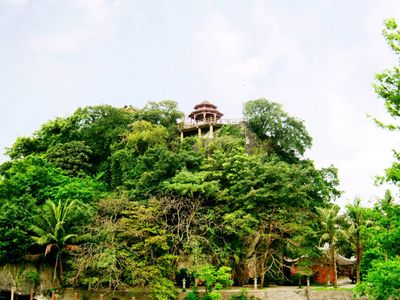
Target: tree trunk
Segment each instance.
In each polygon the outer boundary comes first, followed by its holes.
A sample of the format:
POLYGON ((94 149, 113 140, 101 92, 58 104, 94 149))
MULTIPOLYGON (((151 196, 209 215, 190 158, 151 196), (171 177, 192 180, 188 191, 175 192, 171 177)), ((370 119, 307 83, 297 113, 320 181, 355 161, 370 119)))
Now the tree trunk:
POLYGON ((59 257, 57 253, 56 258, 54 270, 53 279, 53 286, 54 286, 57 275, 57 269, 58 267, 59 257))
POLYGON ((262 271, 260 277, 260 288, 262 289, 264 286, 265 279, 265 275, 264 271, 262 271))
POLYGON ((360 278, 361 270, 361 266, 362 252, 362 248, 360 240, 357 241, 356 252, 356 283, 361 282, 361 276, 360 278))
POLYGON ((336 256, 334 247, 332 245, 332 252, 331 250, 332 256, 333 265, 334 275, 334 280, 333 278, 334 284, 334 288, 338 288, 338 284, 337 279, 338 281, 337 275, 336 256))
POLYGON ((60 275, 60 282, 61 280, 60 284, 62 284, 63 280, 63 268, 62 255, 60 251, 59 256, 59 268, 60 272, 59 277, 60 275))

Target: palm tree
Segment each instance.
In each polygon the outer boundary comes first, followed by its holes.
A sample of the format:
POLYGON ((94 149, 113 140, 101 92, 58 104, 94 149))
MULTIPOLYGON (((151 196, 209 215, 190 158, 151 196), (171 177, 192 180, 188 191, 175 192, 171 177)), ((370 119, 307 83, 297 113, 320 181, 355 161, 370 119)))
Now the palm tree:
POLYGON ((370 223, 367 219, 367 208, 361 207, 361 198, 355 198, 352 204, 346 206, 347 212, 347 218, 350 224, 349 232, 352 238, 351 240, 353 245, 355 246, 356 258, 356 281, 360 282, 361 278, 360 277, 361 269, 360 269, 363 252, 365 241, 362 236, 362 230, 370 223))
POLYGON ((337 288, 338 287, 337 280, 337 269, 336 252, 338 245, 338 243, 346 234, 345 230, 342 227, 344 220, 343 216, 339 216, 339 206, 335 205, 329 208, 316 208, 319 220, 320 228, 320 242, 327 242, 329 245, 329 250, 332 267, 334 271, 334 287, 337 288))
POLYGON ((54 249, 56 252, 55 263, 53 277, 53 284, 57 276, 57 269, 59 269, 59 277, 62 283, 63 277, 63 266, 62 255, 64 251, 71 248, 70 241, 78 235, 71 233, 72 228, 66 226, 68 222, 74 214, 74 209, 78 206, 79 202, 75 201, 67 201, 63 204, 60 200, 57 204, 50 200, 47 200, 43 206, 41 211, 35 221, 36 224, 31 227, 34 234, 32 237, 36 244, 46 246, 45 251, 45 256, 50 253, 54 249))

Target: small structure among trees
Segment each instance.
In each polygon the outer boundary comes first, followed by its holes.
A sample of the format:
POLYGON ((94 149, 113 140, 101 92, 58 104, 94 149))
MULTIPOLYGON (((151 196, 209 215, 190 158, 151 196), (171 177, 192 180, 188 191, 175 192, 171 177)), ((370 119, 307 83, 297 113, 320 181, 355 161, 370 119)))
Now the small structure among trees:
POLYGON ((180 125, 180 136, 182 140, 186 136, 195 135, 197 134, 199 138, 205 137, 214 138, 214 131, 220 128, 225 124, 239 124, 241 121, 234 121, 222 120, 223 113, 218 110, 217 106, 213 104, 206 100, 194 106, 194 110, 188 115, 189 119, 187 122, 182 122, 180 125))
MULTIPOLYGON (((336 284, 335 271, 333 267, 329 244, 325 244, 325 246, 318 248, 322 256, 311 259, 309 267, 314 281, 320 284, 336 284)), ((347 276, 352 280, 355 276, 354 271, 354 267, 356 263, 356 259, 352 257, 353 258, 347 258, 343 256, 336 252, 335 254, 336 258, 337 276, 347 276)), ((290 275, 293 276, 300 275, 302 270, 301 266, 301 262, 305 258, 300 258, 292 260, 287 260, 285 261, 291 265, 290 270, 290 275)))
MULTIPOLYGON (((329 252, 329 245, 325 245, 325 246, 318 249, 322 252, 322 256, 314 261, 312 267, 313 272, 315 281, 321 284, 325 284, 330 283, 335 284, 335 277, 331 259, 329 252)), ((336 257, 337 271, 337 276, 347 276, 350 278, 354 278, 354 267, 356 263, 356 258, 347 258, 343 256, 338 253, 335 253, 336 257)))

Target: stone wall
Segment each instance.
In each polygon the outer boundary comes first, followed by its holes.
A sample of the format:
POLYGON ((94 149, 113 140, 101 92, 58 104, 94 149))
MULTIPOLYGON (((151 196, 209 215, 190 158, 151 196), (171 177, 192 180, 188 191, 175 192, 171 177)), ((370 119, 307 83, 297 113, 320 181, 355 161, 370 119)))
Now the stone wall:
MULTIPOLYGON (((35 265, 31 264, 14 265, 8 264, 10 265, 0 266, 0 290, 9 291, 14 286, 16 293, 20 293, 24 295, 29 295, 30 289, 35 289, 38 294, 42 291, 50 289, 53 287, 52 282, 53 269, 50 267, 41 267, 39 270, 35 265)), ((58 285, 58 282, 55 284, 58 285)))

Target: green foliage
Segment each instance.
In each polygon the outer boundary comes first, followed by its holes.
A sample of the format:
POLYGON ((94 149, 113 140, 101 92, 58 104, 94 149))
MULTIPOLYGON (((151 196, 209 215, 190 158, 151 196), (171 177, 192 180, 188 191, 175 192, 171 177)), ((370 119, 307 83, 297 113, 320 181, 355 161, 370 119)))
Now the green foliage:
MULTIPOLYGON (((395 122, 399 118, 400 114, 400 66, 394 66, 393 68, 382 72, 375 75, 376 80, 374 87, 376 93, 384 102, 385 108, 395 122)), ((394 51, 395 55, 399 57, 400 53, 400 31, 396 22, 394 19, 387 19, 385 22, 385 27, 383 31, 383 34, 390 48, 394 51)), ((386 169, 386 180, 398 184, 400 181, 400 173, 399 154, 394 150, 394 155, 396 160, 390 168, 386 169)), ((400 127, 396 124, 386 124, 376 119, 375 120, 378 126, 391 130, 399 130, 400 127)))
POLYGON ((197 173, 186 171, 188 170, 184 169, 179 172, 172 178, 164 183, 166 192, 178 196, 185 197, 185 196, 193 198, 196 197, 202 197, 206 198, 215 197, 219 189, 219 185, 217 181, 207 181, 208 172, 197 172, 197 173))
POLYGON ((7 154, 13 159, 17 159, 25 157, 31 154, 40 152, 42 150, 40 147, 39 140, 31 137, 18 137, 11 148, 7 150, 7 154))
POLYGON ((32 218, 35 213, 35 201, 30 195, 23 195, 23 196, 9 200, 0 199, 0 265, 18 262, 26 255, 28 249, 31 244, 28 234, 29 229, 32 224, 32 218))
POLYGON ((0 181, 0 198, 17 198, 22 196, 28 194, 35 198, 39 204, 43 203, 48 197, 43 195, 44 189, 50 189, 55 186, 57 186, 66 181, 68 177, 63 175, 62 171, 50 164, 44 159, 38 156, 29 156, 24 159, 13 161, 3 173, 3 180, 0 181))
MULTIPOLYGON (((243 289, 242 287, 241 294, 237 296, 233 296, 228 299, 232 300, 246 300, 248 299, 247 295, 247 291, 244 287, 243 289)), ((253 295, 252 297, 254 297, 253 295)))
POLYGON ((68 126, 73 128, 69 132, 70 137, 69 140, 78 140, 85 141, 86 145, 91 149, 92 153, 90 160, 92 167, 91 171, 95 173, 99 171, 106 171, 108 167, 107 160, 111 153, 111 145, 118 142, 120 139, 121 134, 125 132, 129 124, 131 124, 135 117, 136 113, 129 109, 121 108, 115 108, 108 105, 80 108, 72 115, 68 119, 68 126))
POLYGON ((340 206, 334 205, 328 208, 317 208, 317 212, 319 221, 320 229, 319 234, 320 238, 320 242, 327 242, 329 245, 329 254, 332 266, 334 269, 334 288, 338 287, 338 283, 336 259, 336 254, 340 243, 347 240, 347 233, 344 227, 346 223, 344 217, 339 214, 340 206))
POLYGON ((243 138, 244 135, 240 126, 236 125, 224 125, 216 132, 216 136, 220 137, 225 136, 229 136, 237 138, 243 138))
MULTIPOLYGON (((376 204, 370 215, 373 225, 367 230, 368 238, 366 242, 366 248, 365 255, 361 265, 366 277, 365 282, 359 285, 358 289, 362 294, 366 294, 372 298, 379 299, 399 298, 400 294, 400 273, 399 264, 400 246, 399 242, 400 238, 400 206, 394 203, 393 198, 390 193, 387 192, 384 198, 376 204)), ((386 109, 395 122, 400 117, 400 68, 398 65, 389 70, 376 74, 376 81, 374 85, 375 91, 379 97, 383 100, 386 109)), ((396 22, 393 18, 385 20, 383 34, 389 46, 394 52, 397 57, 400 53, 400 31, 396 22)), ((398 152, 394 151, 396 160, 390 168, 386 169, 386 177, 381 179, 398 185, 400 181, 400 166, 399 162, 400 156, 398 152)), ((380 126, 392 130, 399 130, 398 124, 386 124, 375 119, 376 123, 380 126)))
POLYGON ((167 242, 169 237, 161 221, 157 216, 161 211, 160 207, 155 202, 151 202, 148 206, 137 202, 129 201, 124 194, 115 194, 98 202, 98 213, 92 224, 86 226, 82 234, 86 240, 76 252, 72 264, 74 270, 70 280, 76 283, 80 283, 85 285, 91 283, 93 287, 114 288, 121 289, 130 285, 137 286, 152 286, 152 292, 161 297, 156 288, 158 286, 164 291, 171 290, 165 295, 173 295, 174 291, 171 287, 171 282, 166 279, 167 271, 173 257, 168 254, 169 246, 167 242))
POLYGON ((56 258, 55 262, 53 279, 53 283, 57 275, 63 280, 63 263, 62 259, 63 253, 67 251, 71 248, 70 245, 73 239, 77 239, 76 228, 79 224, 83 224, 89 217, 88 207, 77 201, 68 202, 62 203, 60 200, 57 204, 52 201, 48 200, 43 206, 39 214, 37 215, 31 228, 33 235, 31 236, 35 243, 41 246, 45 246, 44 254, 45 256, 50 253, 53 252, 56 258))
POLYGON ((368 215, 370 214, 370 210, 361 206, 361 198, 355 198, 352 204, 346 206, 347 218, 350 224, 348 230, 350 238, 350 242, 352 245, 355 252, 357 261, 356 266, 356 280, 357 282, 361 281, 361 263, 364 251, 364 248, 367 237, 367 226, 372 223, 368 220, 368 215))
MULTIPOLYGON (((282 279, 283 257, 313 256, 317 240, 313 234, 318 227, 311 217, 316 208, 328 205, 330 201, 339 195, 336 168, 317 169, 311 161, 302 158, 304 151, 312 144, 302 122, 288 115, 279 105, 262 99, 246 103, 245 111, 251 130, 243 126, 224 126, 217 131, 214 139, 199 143, 197 138, 189 137, 180 142, 177 132, 177 122, 183 116, 173 101, 150 102, 143 109, 115 108, 106 105, 81 108, 68 117, 56 119, 46 123, 31 137, 18 139, 8 152, 12 160, 0 165, 0 261, 19 260, 40 250, 46 254, 45 262, 54 264, 55 271, 61 278, 65 267, 64 284, 85 287, 113 289, 146 288, 154 299, 175 299, 176 291, 171 280, 182 263, 197 272, 197 276, 206 283, 208 293, 204 299, 220 299, 219 289, 230 286, 233 282, 246 284, 250 276, 249 267, 263 279, 282 279), (34 235, 36 244, 30 247, 29 235, 34 235)), ((197 297, 195 291, 187 297, 197 297)))
MULTIPOLYGON (((387 70, 381 73, 376 74, 376 82, 374 85, 375 91, 381 99, 382 98, 385 102, 385 106, 388 112, 392 117, 396 118, 400 116, 400 101, 399 94, 400 72, 400 68, 396 66, 391 70, 387 70)), ((394 51, 396 55, 400 55, 400 32, 397 25, 396 21, 393 19, 385 20, 385 29, 383 30, 383 34, 392 50, 394 51)), ((388 129, 397 129, 397 127, 393 126, 389 126, 388 129)))
POLYGON ((247 122, 250 129, 256 134, 258 138, 265 142, 266 152, 269 153, 276 153, 285 160, 292 161, 297 158, 299 158, 304 154, 305 150, 311 147, 312 140, 305 128, 303 122, 289 115, 283 110, 281 105, 274 102, 270 102, 265 99, 259 99, 246 102, 244 107, 243 114, 247 122))
POLYGON ((89 160, 92 153, 91 149, 86 145, 84 141, 73 141, 66 143, 60 143, 55 145, 51 147, 47 150, 47 156, 50 162, 64 170, 70 175, 74 176, 87 173, 90 168, 89 160))
POLYGON ((213 291, 211 292, 210 292, 203 296, 202 299, 207 300, 220 300, 222 299, 222 295, 220 293, 213 291))
MULTIPOLYGON (((209 294, 216 290, 220 290, 231 286, 234 283, 231 279, 231 268, 223 266, 217 269, 211 265, 205 265, 198 268, 195 273, 195 277, 201 280, 205 284, 206 288, 206 292, 209 294)), ((214 296, 209 296, 213 299, 215 299, 214 296)))
POLYGON ((111 145, 120 141, 120 135, 124 133, 129 125, 135 120, 136 112, 130 109, 120 108, 116 108, 106 105, 78 108, 72 115, 66 118, 57 118, 44 124, 40 130, 36 131, 32 137, 24 138, 19 138, 16 142, 7 152, 12 159, 16 159, 26 157, 32 154, 47 153, 51 161, 68 171, 74 173, 83 170, 94 174, 98 172, 109 172, 109 164, 107 159, 111 153, 111 145), (66 156, 62 158, 62 151, 65 151, 66 156))
POLYGON ((375 261, 364 282, 358 285, 356 290, 359 295, 367 295, 371 299, 387 300, 388 299, 398 299, 400 296, 400 259, 398 256, 397 259, 390 260, 386 261, 375 261))
POLYGON ((24 273, 24 276, 27 282, 35 286, 35 287, 39 285, 40 283, 40 274, 36 271, 28 271, 24 273))
POLYGON ((368 217, 370 225, 368 227, 365 232, 366 238, 365 246, 366 250, 361 265, 362 273, 367 276, 373 268, 374 261, 380 261, 390 259, 394 259, 400 255, 400 224, 399 220, 400 216, 400 205, 394 203, 393 198, 389 192, 387 192, 384 198, 379 201, 369 213, 368 217))
POLYGON ((97 199, 105 192, 105 186, 96 179, 89 177, 80 178, 67 176, 63 171, 46 161, 43 157, 31 155, 23 159, 13 161, 3 172, 3 180, 0 180, 0 198, 8 199, 21 197, 26 194, 30 195, 35 198, 38 205, 43 204, 47 199, 64 200, 68 200, 76 199, 87 203, 97 199))
POLYGON ((174 283, 170 280, 166 278, 160 277, 162 278, 156 278, 149 282, 149 287, 150 291, 148 295, 151 299, 164 300, 170 300, 177 299, 178 293, 177 289, 175 288, 174 283))
POLYGON ((177 102, 170 100, 164 100, 159 102, 149 102, 143 109, 138 112, 138 117, 143 120, 150 122, 153 124, 158 124, 163 126, 168 129, 169 133, 177 133, 177 121, 184 118, 184 114, 177 110, 177 102))
POLYGON ((168 137, 167 133, 166 128, 161 125, 155 125, 149 122, 145 121, 137 121, 132 123, 130 127, 130 131, 123 137, 123 143, 136 154, 144 154, 148 149, 157 145, 165 145, 168 137))
POLYGON ((185 298, 187 300, 197 300, 201 299, 198 292, 197 287, 193 287, 193 289, 189 292, 185 298))

